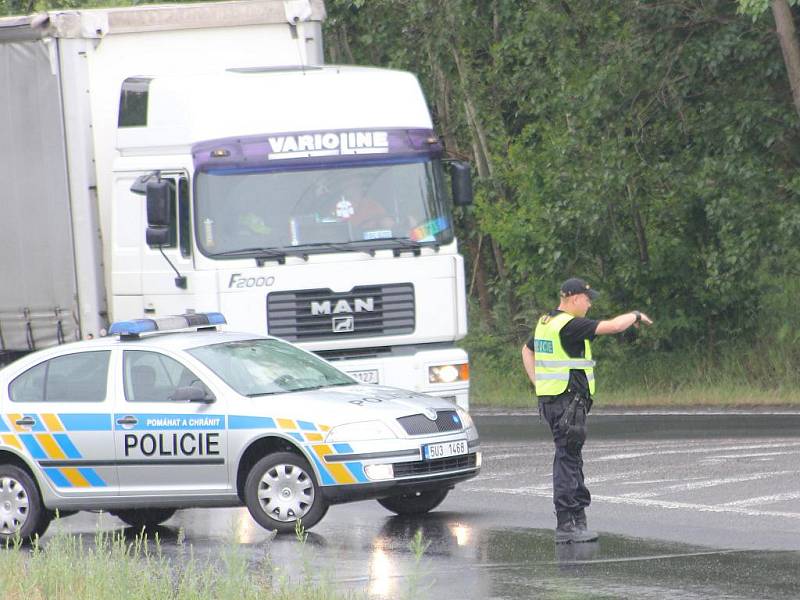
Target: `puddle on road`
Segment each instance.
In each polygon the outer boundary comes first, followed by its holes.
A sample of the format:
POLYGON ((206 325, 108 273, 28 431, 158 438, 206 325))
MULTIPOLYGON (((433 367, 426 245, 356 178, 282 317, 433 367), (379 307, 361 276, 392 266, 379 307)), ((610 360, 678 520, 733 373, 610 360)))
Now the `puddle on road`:
MULTIPOLYGON (((714 550, 709 548, 602 534, 598 543, 554 545, 552 530, 484 527, 478 515, 438 512, 415 518, 395 517, 341 525, 331 520, 309 532, 304 546, 292 536, 275 536, 254 524, 244 509, 214 511, 222 520, 197 519, 198 511, 182 511, 158 531, 163 552, 178 559, 190 544, 195 557, 216 561, 225 545, 235 544, 246 553, 253 569, 277 568, 290 577, 312 577, 332 583, 338 588, 367 594, 370 598, 393 599, 402 597, 448 599, 479 598, 515 599, 540 598, 732 599, 796 598, 800 583, 800 552, 714 550), (413 539, 419 529, 426 548, 420 561, 413 549, 413 539)), ((69 531, 88 536, 97 528, 117 531, 119 522, 108 516, 83 514, 62 521, 69 531)), ((136 534, 128 529, 125 534, 132 538, 136 534)))

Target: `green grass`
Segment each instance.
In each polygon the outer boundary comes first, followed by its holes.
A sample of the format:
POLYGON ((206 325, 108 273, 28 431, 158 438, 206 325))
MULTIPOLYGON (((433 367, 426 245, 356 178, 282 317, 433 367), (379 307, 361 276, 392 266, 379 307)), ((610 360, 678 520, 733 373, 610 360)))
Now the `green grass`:
MULTIPOLYGON (((598 389, 595 399, 597 407, 738 407, 779 406, 800 407, 800 346, 793 340, 775 341, 755 347, 738 347, 712 357, 702 353, 653 353, 643 357, 630 356, 620 353, 598 351, 596 373, 598 389)), ((471 386, 470 401, 472 408, 528 408, 535 411, 537 404, 533 390, 522 367, 519 344, 508 343, 506 348, 470 349, 471 386)))
MULTIPOLYGON (((159 540, 142 535, 130 540, 120 532, 97 532, 92 540, 86 540, 81 536, 58 531, 43 543, 29 547, 13 544, 0 551, 0 597, 6 600, 193 600, 225 599, 248 600, 291 600, 295 599, 334 600, 366 597, 362 594, 337 590, 311 566, 311 558, 304 554, 303 564, 297 569, 282 571, 270 565, 268 557, 260 564, 253 564, 240 547, 233 543, 227 545, 213 562, 196 559, 192 546, 183 546, 179 538, 177 559, 164 556, 159 540)), ((298 533, 298 539, 306 552, 305 537, 298 533)))

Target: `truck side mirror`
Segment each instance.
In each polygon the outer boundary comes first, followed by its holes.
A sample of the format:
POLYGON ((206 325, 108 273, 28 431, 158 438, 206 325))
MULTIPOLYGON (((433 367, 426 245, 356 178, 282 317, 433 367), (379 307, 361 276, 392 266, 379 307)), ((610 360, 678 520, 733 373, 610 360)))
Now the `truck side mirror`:
POLYGON ((146 232, 146 242, 148 246, 158 246, 167 245, 170 240, 170 230, 166 227, 147 227, 146 232))
POLYGON ((171 224, 172 217, 170 209, 171 207, 171 187, 168 181, 164 180, 150 181, 146 184, 146 197, 148 229, 153 228, 168 228, 171 224))
POLYGON ((453 202, 456 206, 467 206, 473 203, 473 194, 470 165, 468 163, 460 161, 455 161, 450 163, 451 175, 451 182, 453 202))

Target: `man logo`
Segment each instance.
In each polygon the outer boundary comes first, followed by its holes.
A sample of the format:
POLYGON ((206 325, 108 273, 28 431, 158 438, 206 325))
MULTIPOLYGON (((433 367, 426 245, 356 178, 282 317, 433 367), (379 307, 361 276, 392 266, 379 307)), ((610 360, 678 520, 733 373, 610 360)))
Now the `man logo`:
POLYGON ((354 316, 344 316, 342 317, 334 317, 332 320, 332 331, 335 333, 354 332, 354 316))

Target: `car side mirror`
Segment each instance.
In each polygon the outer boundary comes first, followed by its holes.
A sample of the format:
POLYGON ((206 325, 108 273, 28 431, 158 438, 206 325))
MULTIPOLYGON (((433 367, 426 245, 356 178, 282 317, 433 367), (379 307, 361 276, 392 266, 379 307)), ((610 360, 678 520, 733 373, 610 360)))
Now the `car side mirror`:
POLYGON ((454 161, 450 163, 452 196, 454 205, 459 206, 467 206, 472 204, 473 200, 473 194, 470 165, 462 161, 454 161))
POLYGON ((209 404, 215 402, 213 395, 207 395, 205 389, 195 386, 178 387, 170 397, 170 400, 178 402, 187 402, 204 403, 209 404))

